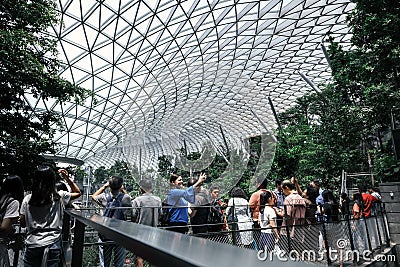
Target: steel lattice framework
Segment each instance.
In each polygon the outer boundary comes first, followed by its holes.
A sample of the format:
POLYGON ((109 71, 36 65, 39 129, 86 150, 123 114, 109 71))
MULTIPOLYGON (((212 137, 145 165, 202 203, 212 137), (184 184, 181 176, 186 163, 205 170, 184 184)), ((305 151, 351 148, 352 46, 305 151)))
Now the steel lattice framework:
POLYGON ((186 145, 188 151, 200 151, 207 138, 216 148, 221 145, 224 137, 231 148, 239 148, 244 138, 276 129, 276 123, 268 101, 269 96, 277 112, 283 111, 294 104, 295 99, 313 90, 301 74, 316 84, 330 80, 330 69, 321 45, 329 34, 348 48, 350 44, 349 28, 346 24, 346 17, 353 7, 349 0, 271 0, 267 1, 239 0, 201 0, 195 1, 157 0, 60 0, 59 4, 63 25, 54 28, 53 32, 59 40, 60 57, 66 64, 60 73, 63 77, 94 92, 97 103, 90 98, 82 105, 52 101, 34 103, 37 109, 51 109, 63 115, 65 130, 57 134, 56 140, 61 146, 56 156, 82 160, 91 166, 110 165, 116 160, 142 161, 145 166, 155 165, 158 155, 167 154, 186 145))

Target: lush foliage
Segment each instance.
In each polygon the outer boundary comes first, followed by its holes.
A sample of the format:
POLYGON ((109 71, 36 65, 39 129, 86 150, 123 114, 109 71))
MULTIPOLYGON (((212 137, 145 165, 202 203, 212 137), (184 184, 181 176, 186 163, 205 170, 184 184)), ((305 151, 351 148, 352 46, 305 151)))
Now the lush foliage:
POLYGON ((55 151, 55 144, 52 140, 55 131, 55 127, 59 122, 59 116, 50 110, 40 110, 35 107, 35 102, 40 100, 56 99, 61 102, 74 99, 78 101, 86 97, 88 92, 60 78, 57 73, 61 63, 57 60, 56 40, 48 35, 47 29, 58 23, 55 2, 48 0, 36 0, 32 1, 16 0, 2 0, 0 4, 0 127, 0 175, 11 174, 20 174, 28 185, 30 171, 38 164, 46 160, 39 155, 46 153, 51 153, 55 151))
POLYGON ((93 174, 92 186, 91 187, 92 193, 108 181, 109 177, 113 175, 122 177, 124 180, 124 186, 128 193, 132 196, 136 196, 140 194, 140 190, 137 184, 136 180, 138 181, 140 178, 139 172, 137 167, 128 165, 128 163, 123 161, 116 161, 109 169, 103 166, 96 169, 93 174))
POLYGON ((298 99, 296 106, 280 115, 281 123, 285 126, 280 135, 280 142, 273 168, 272 175, 285 178, 295 174, 305 182, 313 178, 321 178, 326 188, 338 188, 340 182, 339 178, 342 170, 349 172, 368 172, 375 173, 378 181, 387 180, 390 167, 396 164, 393 151, 393 146, 389 138, 391 122, 391 113, 395 114, 394 119, 398 121, 400 117, 400 99, 399 80, 400 54, 400 1, 376 1, 354 0, 356 7, 349 17, 349 25, 353 32, 352 42, 354 46, 350 50, 346 50, 332 39, 329 39, 330 45, 329 53, 333 77, 333 82, 320 86, 321 92, 309 94, 298 99))
MULTIPOLYGON (((222 190, 224 187, 229 189, 235 186, 240 186, 246 193, 249 197, 254 190, 254 176, 259 165, 259 160, 261 152, 261 137, 257 136, 249 139, 249 144, 248 151, 239 151, 225 152, 224 155, 215 155, 211 164, 205 168, 192 173, 176 167, 170 162, 173 162, 172 157, 164 155, 159 157, 158 172, 159 176, 156 179, 169 182, 169 177, 172 173, 176 173, 182 176, 185 183, 192 177, 196 177, 200 173, 205 173, 207 176, 206 185, 214 184, 220 187, 223 198, 229 198, 229 190, 222 190), (247 158, 243 156, 247 154, 247 158)), ((201 154, 197 152, 188 154, 186 158, 190 160, 196 160, 200 158, 201 154)))

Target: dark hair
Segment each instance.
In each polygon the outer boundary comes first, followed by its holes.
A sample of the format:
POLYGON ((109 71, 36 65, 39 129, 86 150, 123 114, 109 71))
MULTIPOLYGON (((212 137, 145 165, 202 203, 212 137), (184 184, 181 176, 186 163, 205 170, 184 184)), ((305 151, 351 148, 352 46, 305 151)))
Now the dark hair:
POLYGON ((146 192, 150 192, 152 189, 152 181, 148 179, 143 179, 139 181, 139 185, 142 190, 146 192))
POLYGON ((268 201, 268 199, 272 198, 272 195, 270 191, 265 191, 260 194, 260 200, 259 209, 261 214, 264 214, 264 210, 266 205, 267 205, 268 201))
POLYGON ((281 185, 282 183, 282 179, 276 179, 275 182, 275 186, 281 185))
POLYGON ((117 190, 121 188, 123 184, 123 178, 119 176, 111 176, 109 180, 109 185, 112 191, 113 190, 117 190))
POLYGON ((319 195, 319 192, 315 188, 311 186, 307 186, 306 190, 306 194, 309 200, 314 204, 316 203, 316 199, 319 195))
POLYGON ((295 189, 295 185, 291 182, 288 180, 286 180, 282 182, 281 186, 282 188, 285 187, 290 188, 288 189, 293 190, 295 189))
POLYGON ((325 202, 329 202, 335 204, 337 203, 337 201, 335 197, 334 196, 333 192, 329 190, 324 190, 322 193, 323 201, 325 202))
POLYGON ((354 201, 357 202, 361 207, 363 203, 363 201, 361 193, 354 193, 353 196, 354 201))
POLYGON ((1 200, 3 200, 10 197, 20 202, 21 203, 24 197, 24 188, 22 180, 19 176, 15 175, 9 175, 11 176, 7 176, 3 182, 3 183, 0 190, 0 194, 1 200))
POLYGON ((343 199, 347 199, 348 196, 347 193, 343 192, 342 194, 341 192, 341 198, 343 199))
POLYGON ((231 191, 231 197, 237 197, 246 198, 246 194, 245 194, 244 190, 239 187, 234 187, 231 191))
POLYGON ((367 190, 367 186, 363 185, 360 185, 362 186, 358 186, 360 187, 358 188, 360 193, 365 193, 367 190))
POLYGON ((375 187, 371 185, 372 186, 368 186, 368 190, 370 190, 370 189, 374 191, 375 192, 380 193, 380 192, 379 188, 375 187))
POLYGON ((56 176, 54 170, 50 167, 46 165, 42 165, 37 167, 34 176, 34 180, 32 186, 32 194, 28 205, 37 206, 42 206, 50 204, 55 200, 59 200, 61 198, 56 191, 56 176))
POLYGON ((170 177, 170 183, 172 183, 176 181, 180 176, 181 175, 176 174, 172 174, 170 177))
POLYGON ((335 222, 339 221, 339 206, 334 195, 332 191, 328 190, 323 190, 322 195, 324 202, 323 206, 324 210, 324 220, 327 222, 335 222))

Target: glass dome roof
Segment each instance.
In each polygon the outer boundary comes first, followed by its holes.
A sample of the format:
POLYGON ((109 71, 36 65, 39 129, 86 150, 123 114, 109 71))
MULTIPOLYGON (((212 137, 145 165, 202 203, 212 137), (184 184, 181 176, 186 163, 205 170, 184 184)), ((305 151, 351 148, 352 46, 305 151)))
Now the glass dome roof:
POLYGON ((59 57, 66 63, 60 73, 62 77, 94 92, 96 101, 90 98, 80 105, 51 101, 35 103, 37 109, 50 109, 62 114, 65 130, 56 134, 56 141, 61 144, 55 156, 80 160, 91 166, 108 166, 116 160, 125 160, 148 167, 154 166, 159 155, 169 154, 184 146, 189 151, 201 151, 207 139, 218 152, 224 144, 236 149, 242 146, 244 138, 276 130, 276 124, 268 98, 270 98, 277 112, 283 111, 293 105, 295 99, 313 90, 304 77, 316 84, 330 80, 330 69, 321 45, 328 33, 346 47, 350 46, 350 36, 345 17, 353 7, 349 0, 275 0, 265 1, 201 0, 197 1, 155 0, 104 1, 90 0, 59 0, 59 7, 63 24, 52 29, 58 40, 59 57))

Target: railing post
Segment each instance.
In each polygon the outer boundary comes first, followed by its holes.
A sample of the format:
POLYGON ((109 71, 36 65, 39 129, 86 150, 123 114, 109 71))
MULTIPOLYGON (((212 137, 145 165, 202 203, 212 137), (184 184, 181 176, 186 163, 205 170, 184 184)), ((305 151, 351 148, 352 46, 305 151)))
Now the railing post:
MULTIPOLYGON (((348 213, 346 217, 346 221, 349 237, 350 244, 351 250, 351 251, 355 251, 354 241, 353 238, 353 234, 351 230, 350 219, 350 212, 348 209, 348 213)), ((356 257, 353 257, 353 263, 356 264, 357 262, 356 257)))
POLYGON ((378 212, 374 204, 373 207, 372 207, 374 211, 375 219, 375 220, 377 231, 379 242, 379 247, 381 251, 383 250, 382 246, 383 246, 381 235, 380 229, 379 229, 378 212))
POLYGON ((330 251, 328 241, 326 229, 324 220, 322 216, 321 217, 322 223, 323 237, 325 245, 326 254, 327 260, 327 265, 330 266, 332 262, 331 263, 330 255, 330 251))
POLYGON ((232 229, 230 231, 231 231, 232 241, 233 245, 236 246, 237 246, 237 233, 236 229, 233 229, 234 228, 234 224, 236 223, 232 223, 231 226, 232 229))
POLYGON ((66 212, 64 212, 63 216, 63 220, 62 237, 62 241, 68 241, 70 236, 71 223, 71 219, 70 215, 66 212))
POLYGON ((379 203, 383 205, 381 205, 381 212, 383 224, 384 231, 385 235, 385 239, 386 247, 390 247, 390 237, 388 232, 388 228, 387 221, 386 212, 385 203, 379 203))
POLYGON ((369 230, 367 224, 367 218, 365 218, 364 212, 362 216, 363 219, 366 231, 368 245, 369 251, 373 252, 372 251, 372 246, 370 238, 369 230))
POLYGON ((74 234, 74 238, 72 254, 72 261, 71 266, 74 267, 80 267, 82 266, 83 254, 84 236, 85 230, 85 224, 84 224, 78 220, 76 220, 75 225, 74 234))
MULTIPOLYGON (((283 218, 285 221, 285 225, 287 238, 288 244, 288 252, 289 254, 292 250, 292 246, 291 242, 290 231, 288 223, 287 207, 288 206, 284 205, 284 218, 283 218)), ((293 225, 292 227, 294 227, 293 225)))
POLYGON ((348 214, 349 216, 346 216, 347 228, 348 228, 349 236, 350 246, 352 251, 356 250, 355 249, 353 237, 351 229, 350 221, 350 214, 348 214))

